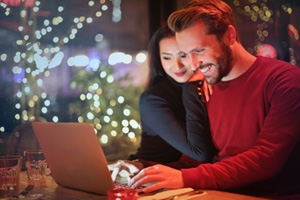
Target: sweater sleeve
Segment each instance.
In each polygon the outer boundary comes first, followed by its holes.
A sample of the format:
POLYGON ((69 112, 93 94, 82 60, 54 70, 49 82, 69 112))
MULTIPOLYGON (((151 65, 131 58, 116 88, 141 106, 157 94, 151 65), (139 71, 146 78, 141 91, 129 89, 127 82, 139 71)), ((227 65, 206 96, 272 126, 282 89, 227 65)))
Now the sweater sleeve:
MULTIPOLYGON (((196 104, 192 107, 198 108, 193 111, 195 116, 198 116, 197 121, 194 121, 191 129, 187 127, 184 120, 178 118, 170 107, 168 102, 163 98, 159 96, 148 93, 142 93, 140 100, 140 113, 142 121, 143 128, 152 129, 150 130, 158 135, 166 141, 172 146, 184 154, 188 156, 197 160, 204 161, 211 160, 212 156, 212 151, 209 146, 205 145, 208 140, 207 135, 209 135, 209 129, 203 120, 207 115, 202 102, 193 100, 189 105, 196 104), (197 133, 193 130, 198 130, 197 133), (194 131, 189 132, 190 130, 194 131)), ((187 124, 188 127, 191 124, 187 124)))
POLYGON ((206 162, 196 160, 187 156, 184 154, 182 154, 182 155, 178 161, 176 161, 168 163, 164 163, 148 161, 141 159, 138 160, 143 164, 143 166, 144 168, 158 164, 160 164, 171 167, 175 169, 182 169, 196 167, 206 162))
MULTIPOLYGON (((227 189, 240 187, 266 180, 277 176, 282 170, 287 168, 286 163, 291 159, 295 159, 290 154, 299 155, 299 152, 292 152, 299 149, 300 127, 299 118, 300 120, 300 74, 298 69, 290 73, 284 73, 280 75, 274 75, 266 86, 265 93, 267 99, 265 103, 269 105, 265 118, 257 139, 253 147, 241 153, 213 164, 202 164, 196 168, 186 169, 182 169, 183 178, 185 187, 220 189, 227 189)), ((300 173, 296 172, 289 173, 295 176, 300 173)), ((299 168, 299 158, 296 162, 299 168)), ((279 180, 284 177, 278 177, 279 180)))

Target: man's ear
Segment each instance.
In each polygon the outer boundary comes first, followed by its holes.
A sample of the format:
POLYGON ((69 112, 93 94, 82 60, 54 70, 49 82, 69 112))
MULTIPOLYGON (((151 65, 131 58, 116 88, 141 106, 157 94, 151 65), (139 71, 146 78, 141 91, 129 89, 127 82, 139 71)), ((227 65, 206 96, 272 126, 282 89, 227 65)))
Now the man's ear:
POLYGON ((229 45, 233 45, 236 41, 236 33, 237 35, 235 28, 231 25, 229 25, 227 30, 226 32, 226 36, 227 44, 229 45))

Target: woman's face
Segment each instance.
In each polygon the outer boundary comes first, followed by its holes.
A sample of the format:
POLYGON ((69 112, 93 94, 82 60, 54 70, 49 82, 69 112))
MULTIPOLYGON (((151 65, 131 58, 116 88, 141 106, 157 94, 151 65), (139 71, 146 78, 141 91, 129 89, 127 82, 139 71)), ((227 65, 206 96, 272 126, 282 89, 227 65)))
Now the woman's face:
POLYGON ((175 35, 174 37, 162 39, 159 44, 160 50, 160 57, 162 65, 166 73, 176 81, 180 83, 187 82, 191 77, 194 73, 191 67, 186 66, 182 63, 180 55, 180 52, 176 42, 175 35))

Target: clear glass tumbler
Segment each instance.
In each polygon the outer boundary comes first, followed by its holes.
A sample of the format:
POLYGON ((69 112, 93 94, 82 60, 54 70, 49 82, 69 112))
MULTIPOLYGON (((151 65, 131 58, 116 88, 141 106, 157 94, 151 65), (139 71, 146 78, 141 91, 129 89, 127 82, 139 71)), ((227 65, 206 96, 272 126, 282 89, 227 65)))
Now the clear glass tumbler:
POLYGON ((0 156, 0 190, 12 190, 19 186, 20 174, 21 169, 22 165, 22 157, 18 155, 13 155, 9 156, 0 156))
POLYGON ((46 175, 47 163, 43 153, 42 150, 25 150, 24 153, 25 160, 25 164, 27 171, 28 179, 34 180, 38 180, 43 179, 46 175))

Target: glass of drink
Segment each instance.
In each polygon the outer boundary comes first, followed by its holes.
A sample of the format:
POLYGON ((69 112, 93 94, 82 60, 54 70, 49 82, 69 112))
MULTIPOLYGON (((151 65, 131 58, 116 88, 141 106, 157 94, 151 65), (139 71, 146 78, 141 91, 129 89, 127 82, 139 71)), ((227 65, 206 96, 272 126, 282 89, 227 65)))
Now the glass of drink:
POLYGON ((13 156, 0 156, 0 190, 12 190, 19 186, 20 173, 22 165, 22 157, 17 155, 16 156, 12 155, 13 156))
POLYGON ((46 175, 46 173, 47 163, 43 153, 42 150, 26 150, 24 151, 25 163, 25 167, 26 165, 28 179, 34 180, 38 180, 43 179, 46 175))

